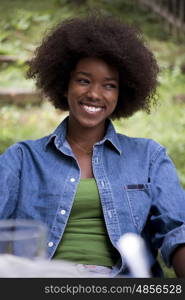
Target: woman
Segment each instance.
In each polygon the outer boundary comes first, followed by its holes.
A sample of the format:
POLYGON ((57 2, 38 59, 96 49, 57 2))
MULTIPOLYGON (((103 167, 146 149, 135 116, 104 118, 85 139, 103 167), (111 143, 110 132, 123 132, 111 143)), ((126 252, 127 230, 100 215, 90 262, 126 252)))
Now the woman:
POLYGON ((155 91, 157 83, 158 66, 152 53, 146 46, 140 34, 136 29, 110 17, 94 15, 86 17, 65 20, 54 29, 43 41, 30 65, 29 77, 36 79, 37 85, 57 108, 69 111, 69 115, 58 127, 53 134, 35 141, 24 141, 10 147, 0 158, 0 218, 20 218, 37 219, 47 224, 49 230, 48 241, 48 258, 57 258, 71 261, 89 270, 108 273, 112 277, 128 274, 128 269, 117 248, 117 242, 124 233, 133 232, 140 234, 144 239, 148 248, 151 271, 154 276, 162 276, 162 271, 156 259, 159 248, 167 266, 173 266, 178 276, 185 276, 184 244, 185 240, 185 196, 177 177, 175 167, 166 153, 164 147, 152 140, 140 138, 132 138, 116 133, 110 119, 130 116, 140 109, 148 111, 155 101, 155 91))

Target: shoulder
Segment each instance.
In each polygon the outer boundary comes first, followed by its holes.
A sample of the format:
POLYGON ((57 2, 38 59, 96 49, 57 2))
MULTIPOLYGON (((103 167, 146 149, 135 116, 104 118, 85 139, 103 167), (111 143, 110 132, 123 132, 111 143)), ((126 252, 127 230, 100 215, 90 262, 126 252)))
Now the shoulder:
POLYGON ((27 149, 42 150, 46 149, 45 148, 45 147, 50 140, 50 139, 52 135, 49 135, 38 139, 32 140, 26 140, 18 142, 15 146, 19 147, 18 148, 23 150, 23 151, 27 149))
POLYGON ((22 156, 25 151, 33 151, 44 150, 45 145, 46 145, 50 138, 50 134, 49 136, 46 136, 39 139, 33 140, 26 140, 20 141, 8 147, 3 154, 0 155, 1 158, 3 159, 7 157, 10 159, 21 159, 22 156))
POLYGON ((160 152, 164 152, 166 151, 165 147, 158 142, 152 139, 147 138, 129 137, 129 136, 118 133, 117 132, 117 136, 121 147, 123 152, 136 153, 146 155, 150 155, 151 158, 154 159, 157 157, 160 152))

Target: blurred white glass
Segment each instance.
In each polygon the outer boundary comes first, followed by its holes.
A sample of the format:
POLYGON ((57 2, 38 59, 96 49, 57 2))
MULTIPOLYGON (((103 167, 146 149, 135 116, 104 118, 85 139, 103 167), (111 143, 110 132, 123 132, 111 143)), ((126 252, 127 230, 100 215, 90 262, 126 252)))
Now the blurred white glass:
POLYGON ((151 277, 150 270, 150 268, 148 258, 148 253, 144 239, 139 235, 135 233, 134 233, 129 232, 123 235, 122 235, 117 244, 118 248, 128 267, 131 274, 131 277, 140 278, 146 278, 151 277))
POLYGON ((46 244, 47 228, 45 225, 34 220, 14 220, 0 220, 0 278, 20 278, 47 277, 93 277, 93 273, 89 273, 86 271, 82 271, 76 267, 76 264, 67 261, 57 260, 51 260, 46 259, 47 243, 46 244))
POLYGON ((46 258, 46 242, 47 228, 44 224, 34 220, 12 219, 6 220, 0 220, 0 256, 7 254, 26 258, 31 259, 42 259, 46 258))

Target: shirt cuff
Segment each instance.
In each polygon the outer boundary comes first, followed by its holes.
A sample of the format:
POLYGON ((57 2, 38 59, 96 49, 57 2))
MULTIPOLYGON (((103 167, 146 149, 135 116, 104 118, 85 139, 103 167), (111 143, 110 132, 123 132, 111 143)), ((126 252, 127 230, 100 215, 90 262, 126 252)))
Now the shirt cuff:
POLYGON ((163 242, 163 244, 160 250, 161 250, 161 254, 164 261, 168 268, 172 266, 171 264, 170 257, 172 253, 175 249, 177 247, 181 244, 185 244, 185 224, 184 224, 179 227, 172 230, 173 231, 168 232, 163 242))

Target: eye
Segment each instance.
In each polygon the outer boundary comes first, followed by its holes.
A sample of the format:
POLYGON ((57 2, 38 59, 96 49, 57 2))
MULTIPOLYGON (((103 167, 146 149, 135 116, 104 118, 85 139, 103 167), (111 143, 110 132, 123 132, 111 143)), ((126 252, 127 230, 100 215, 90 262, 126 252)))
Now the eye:
POLYGON ((78 78, 77 81, 79 83, 82 85, 86 85, 89 84, 89 80, 84 78, 78 78))
POLYGON ((112 83, 107 83, 109 84, 105 84, 106 89, 117 89, 117 85, 112 83))

